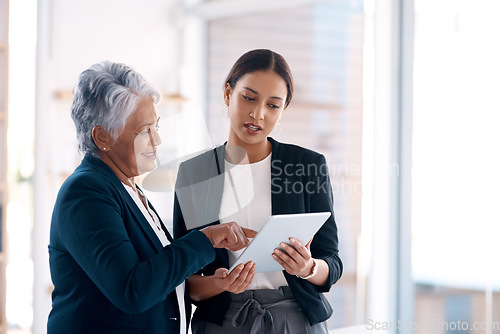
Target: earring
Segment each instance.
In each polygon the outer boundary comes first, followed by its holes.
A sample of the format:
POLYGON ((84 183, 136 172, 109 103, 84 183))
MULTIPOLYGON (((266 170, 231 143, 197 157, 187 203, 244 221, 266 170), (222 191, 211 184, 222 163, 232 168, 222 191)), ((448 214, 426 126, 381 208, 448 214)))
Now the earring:
POLYGON ((104 146, 102 150, 105 151, 107 150, 104 146))
POLYGON ((223 119, 227 119, 228 118, 228 114, 229 110, 228 111, 229 106, 225 104, 224 105, 222 109, 222 117, 223 119))

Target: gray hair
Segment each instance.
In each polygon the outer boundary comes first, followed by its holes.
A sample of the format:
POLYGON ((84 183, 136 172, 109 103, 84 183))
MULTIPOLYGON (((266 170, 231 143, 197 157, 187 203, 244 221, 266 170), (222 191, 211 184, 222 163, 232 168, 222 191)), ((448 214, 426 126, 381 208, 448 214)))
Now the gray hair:
POLYGON ((100 126, 106 130, 115 141, 124 129, 127 119, 135 110, 140 100, 145 97, 151 97, 156 105, 161 99, 161 94, 139 74, 129 67, 123 64, 105 61, 93 65, 83 72, 73 90, 73 101, 71 109, 71 116, 75 124, 77 137, 79 144, 79 149, 82 153, 100 157, 100 151, 92 137, 92 131, 95 126, 100 126))

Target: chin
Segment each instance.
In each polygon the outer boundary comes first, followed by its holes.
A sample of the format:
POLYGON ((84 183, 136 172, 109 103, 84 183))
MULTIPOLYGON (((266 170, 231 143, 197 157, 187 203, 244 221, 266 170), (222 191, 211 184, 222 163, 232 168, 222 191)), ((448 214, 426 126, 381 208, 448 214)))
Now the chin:
POLYGON ((263 134, 258 134, 260 135, 248 136, 248 135, 240 137, 240 140, 246 144, 250 144, 248 145, 263 143, 261 142, 267 141, 267 135, 263 134))
POLYGON ((139 175, 141 175, 145 173, 150 172, 156 168, 156 163, 155 161, 151 161, 153 162, 143 163, 139 164, 138 167, 139 175))

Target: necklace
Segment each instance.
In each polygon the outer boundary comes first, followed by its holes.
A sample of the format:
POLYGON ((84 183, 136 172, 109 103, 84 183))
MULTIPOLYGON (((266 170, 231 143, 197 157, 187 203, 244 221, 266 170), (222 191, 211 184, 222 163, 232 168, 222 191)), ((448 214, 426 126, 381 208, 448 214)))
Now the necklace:
POLYGON ((148 213, 153 221, 156 227, 159 231, 163 231, 159 222, 150 211, 148 205, 148 201, 145 195, 136 187, 136 191, 140 198, 148 213))

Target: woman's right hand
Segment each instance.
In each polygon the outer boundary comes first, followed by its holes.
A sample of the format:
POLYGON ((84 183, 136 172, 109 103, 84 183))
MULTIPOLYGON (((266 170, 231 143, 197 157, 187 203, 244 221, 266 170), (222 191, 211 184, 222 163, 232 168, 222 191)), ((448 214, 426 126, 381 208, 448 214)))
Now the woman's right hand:
POLYGON ((210 239, 214 248, 224 248, 228 249, 232 251, 237 251, 247 246, 250 242, 249 238, 253 238, 257 233, 256 231, 246 228, 241 227, 235 222, 228 222, 230 223, 219 224, 210 226, 203 229, 200 231, 203 233, 210 239))
POLYGON ((244 265, 240 263, 232 272, 228 274, 228 269, 222 268, 217 269, 213 276, 216 286, 222 290, 231 292, 237 294, 244 292, 248 287, 251 283, 254 277, 255 273, 256 265, 250 261, 244 265))

